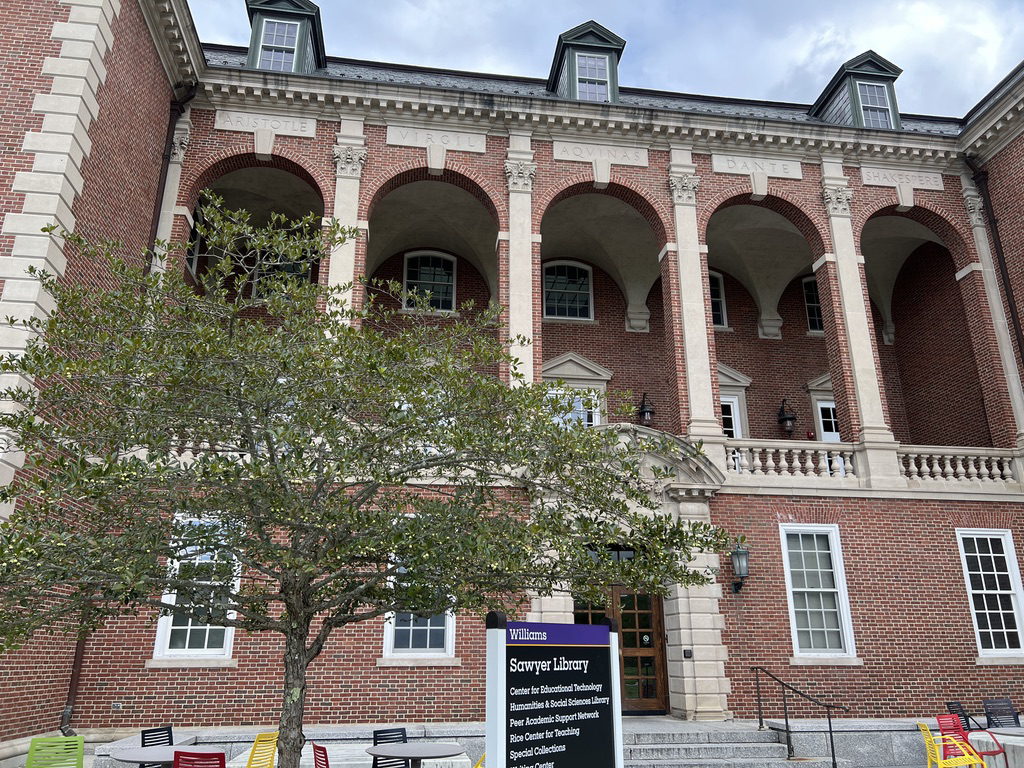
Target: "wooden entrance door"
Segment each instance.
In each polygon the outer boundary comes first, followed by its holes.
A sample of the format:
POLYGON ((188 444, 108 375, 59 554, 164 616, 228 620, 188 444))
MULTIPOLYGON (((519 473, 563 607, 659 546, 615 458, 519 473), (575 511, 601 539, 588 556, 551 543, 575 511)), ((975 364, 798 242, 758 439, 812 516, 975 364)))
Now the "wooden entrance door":
POLYGON ((668 696, 664 641, 664 625, 661 599, 644 593, 636 593, 617 587, 613 589, 607 606, 591 605, 577 601, 574 608, 575 623, 596 624, 607 616, 616 620, 619 627, 620 665, 623 714, 666 714, 668 710, 668 696))

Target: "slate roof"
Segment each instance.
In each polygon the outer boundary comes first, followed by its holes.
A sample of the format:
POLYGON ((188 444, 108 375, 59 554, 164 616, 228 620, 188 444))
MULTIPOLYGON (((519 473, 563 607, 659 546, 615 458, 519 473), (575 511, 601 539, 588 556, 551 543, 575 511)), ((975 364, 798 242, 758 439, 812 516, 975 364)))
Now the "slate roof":
MULTIPOLYGON (((546 81, 542 79, 495 75, 399 65, 329 57, 325 69, 314 71, 311 75, 344 80, 427 87, 494 95, 537 99, 555 102, 561 100, 546 89, 546 81)), ((725 117, 747 118, 825 126, 825 121, 809 116, 810 105, 713 97, 624 87, 619 87, 619 102, 622 106, 725 117)), ((954 137, 960 133, 962 121, 955 118, 901 114, 902 133, 910 133, 954 137)), ((204 52, 209 66, 245 69, 247 52, 244 47, 204 44, 204 52)))

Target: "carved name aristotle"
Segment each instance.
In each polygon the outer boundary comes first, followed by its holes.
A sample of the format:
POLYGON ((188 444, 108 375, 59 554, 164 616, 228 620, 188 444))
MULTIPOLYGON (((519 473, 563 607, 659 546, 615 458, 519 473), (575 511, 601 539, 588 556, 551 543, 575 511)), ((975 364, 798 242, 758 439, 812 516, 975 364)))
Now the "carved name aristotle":
POLYGON ((486 153, 486 134, 410 128, 395 126, 388 126, 387 131, 387 144, 395 146, 426 147, 432 145, 440 145, 450 150, 481 153, 486 153))
POLYGON ((258 130, 269 130, 278 135, 314 137, 316 133, 316 120, 307 118, 285 117, 266 114, 217 110, 215 121, 215 128, 219 130, 246 132, 254 132, 258 130))
POLYGON ((935 173, 912 171, 901 171, 889 169, 870 167, 861 167, 862 180, 865 185, 895 187, 901 184, 910 184, 914 189, 937 190, 943 190, 944 186, 941 174, 935 173))
POLYGON ((719 173, 742 174, 763 173, 770 177, 797 179, 802 179, 802 171, 800 162, 758 157, 712 154, 712 170, 719 173))
POLYGON ((613 164, 645 167, 649 165, 647 148, 582 143, 559 141, 555 140, 553 149, 555 159, 585 162, 591 162, 595 160, 608 160, 613 164))

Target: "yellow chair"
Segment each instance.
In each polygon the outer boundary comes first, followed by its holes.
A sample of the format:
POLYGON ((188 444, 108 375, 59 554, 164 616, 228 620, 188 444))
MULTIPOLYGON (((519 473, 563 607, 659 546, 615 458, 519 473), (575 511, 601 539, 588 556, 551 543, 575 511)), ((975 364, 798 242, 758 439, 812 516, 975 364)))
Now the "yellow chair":
POLYGON ((482 754, 480 758, 475 765, 474 768, 483 768, 486 754, 482 754))
POLYGON ((258 734, 255 740, 245 768, 273 768, 279 734, 276 732, 258 734))
POLYGON ((985 767, 985 762, 975 751, 972 747, 951 736, 939 736, 937 741, 927 723, 919 722, 917 724, 923 736, 928 757, 928 768, 934 765, 938 768, 954 768, 959 766, 974 765, 985 767), (955 742, 956 747, 962 754, 944 759, 940 757, 939 744, 944 745, 948 742, 955 742))

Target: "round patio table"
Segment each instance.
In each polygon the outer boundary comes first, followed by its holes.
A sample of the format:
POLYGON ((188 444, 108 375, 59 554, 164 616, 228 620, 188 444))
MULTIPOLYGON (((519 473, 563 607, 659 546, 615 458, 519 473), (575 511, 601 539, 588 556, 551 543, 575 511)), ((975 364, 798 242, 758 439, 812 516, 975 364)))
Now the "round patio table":
POLYGON ((464 753, 465 749, 458 744, 430 742, 409 742, 403 743, 383 744, 366 748, 366 752, 377 757, 398 758, 409 759, 411 768, 421 768, 421 761, 425 759, 438 759, 457 756, 464 753))
POLYGON ((110 755, 112 759, 122 762, 141 764, 149 763, 169 765, 173 765, 175 752, 178 751, 211 754, 226 754, 225 750, 217 747, 186 744, 162 745, 132 748, 124 749, 110 755))

